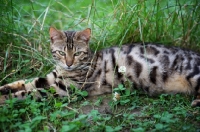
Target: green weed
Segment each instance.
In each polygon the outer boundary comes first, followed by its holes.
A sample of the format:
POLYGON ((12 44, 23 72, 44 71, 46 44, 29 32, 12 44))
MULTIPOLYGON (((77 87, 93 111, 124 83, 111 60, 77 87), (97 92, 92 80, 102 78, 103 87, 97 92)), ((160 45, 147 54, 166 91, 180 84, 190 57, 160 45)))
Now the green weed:
MULTIPOLYGON (((44 76, 54 68, 54 63, 51 56, 49 46, 49 37, 48 30, 50 26, 54 26, 59 29, 64 30, 76 30, 83 29, 88 27, 92 29, 91 48, 95 51, 114 45, 121 45, 125 43, 140 42, 147 42, 162 43, 168 45, 173 45, 200 51, 200 43, 199 39, 200 33, 200 28, 199 24, 200 18, 200 4, 199 0, 188 1, 188 0, 105 0, 101 1, 93 0, 81 0, 69 1, 65 0, 33 1, 21 0, 20 2, 15 0, 8 1, 2 0, 0 4, 1 8, 0 41, 1 46, 0 51, 0 85, 26 78, 32 78, 38 76, 44 76)), ((156 131, 189 131, 193 132, 200 131, 200 108, 191 108, 190 104, 193 98, 186 95, 168 95, 164 94, 157 97, 150 97, 139 90, 131 89, 132 84, 128 80, 125 86, 121 85, 113 89, 113 93, 117 93, 121 96, 115 102, 112 95, 105 95, 87 99, 87 92, 79 90, 72 86, 72 90, 74 94, 69 97, 56 99, 52 95, 42 99, 39 102, 29 97, 24 101, 18 102, 14 99, 8 100, 6 105, 0 106, 0 131, 99 131, 104 131, 108 132, 115 131, 131 131, 135 132, 156 131)), ((54 94, 55 91, 51 89, 44 92, 54 94)))

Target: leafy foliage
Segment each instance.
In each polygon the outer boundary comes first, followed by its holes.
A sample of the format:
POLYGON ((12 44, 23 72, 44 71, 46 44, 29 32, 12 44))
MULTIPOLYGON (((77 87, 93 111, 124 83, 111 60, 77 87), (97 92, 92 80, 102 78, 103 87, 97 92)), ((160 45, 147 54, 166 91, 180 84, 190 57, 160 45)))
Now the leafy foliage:
MULTIPOLYGON (((150 0, 146 1, 138 0, 105 0, 101 1, 81 0, 65 0, 33 1, 21 0, 20 2, 15 0, 2 0, 0 4, 1 21, 0 40, 1 47, 0 52, 0 85, 24 78, 31 78, 37 76, 44 76, 52 70, 54 66, 49 49, 49 41, 48 28, 52 25, 59 29, 68 30, 83 29, 89 26, 92 30, 91 46, 94 51, 114 45, 120 45, 124 43, 139 42, 153 42, 160 43, 188 48, 199 51, 200 41, 199 42, 200 30, 199 22, 200 20, 200 4, 199 0, 187 1, 189 0, 150 0)), ((24 101, 17 103, 15 99, 9 100, 6 105, 0 106, 0 131, 108 131, 132 131, 136 132, 151 131, 200 131, 200 108, 190 108, 191 97, 184 95, 161 95, 157 97, 150 97, 140 91, 131 88, 132 84, 128 80, 126 86, 120 85, 113 89, 113 95, 116 91, 120 96, 120 100, 114 101, 111 96, 103 96, 85 100, 87 92, 79 90, 72 86, 73 95, 66 99, 60 98, 56 99, 52 96, 42 99, 39 103, 30 97, 24 101)), ((48 90, 43 92, 55 93, 52 89, 48 90)))

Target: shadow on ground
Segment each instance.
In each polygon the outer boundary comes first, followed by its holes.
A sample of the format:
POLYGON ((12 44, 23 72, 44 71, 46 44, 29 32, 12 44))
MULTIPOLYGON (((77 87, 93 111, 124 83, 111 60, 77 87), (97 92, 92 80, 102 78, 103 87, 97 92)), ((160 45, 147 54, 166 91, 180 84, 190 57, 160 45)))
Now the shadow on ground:
MULTIPOLYGON (((117 105, 116 107, 112 105, 113 100, 112 99, 112 95, 103 95, 99 96, 88 97, 84 100, 76 103, 72 103, 70 107, 73 108, 79 109, 78 110, 78 112, 83 114, 87 114, 91 112, 91 110, 97 110, 99 113, 104 114, 112 114, 110 115, 116 114, 121 111, 127 111, 131 106, 129 105, 117 105)), ((139 116, 140 112, 140 109, 133 109, 131 110, 129 109, 129 112, 134 114, 138 114, 139 116)))

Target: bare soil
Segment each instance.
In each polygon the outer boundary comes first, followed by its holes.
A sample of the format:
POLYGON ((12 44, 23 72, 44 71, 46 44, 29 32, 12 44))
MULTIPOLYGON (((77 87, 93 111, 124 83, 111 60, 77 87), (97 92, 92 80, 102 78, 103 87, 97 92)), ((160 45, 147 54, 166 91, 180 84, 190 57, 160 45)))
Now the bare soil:
MULTIPOLYGON (((88 97, 84 100, 77 103, 73 103, 70 107, 75 108, 77 108, 79 113, 86 114, 90 113, 92 109, 93 110, 98 110, 99 113, 104 114, 117 114, 118 112, 127 111, 127 110, 130 106, 129 105, 125 105, 121 106, 122 105, 117 105, 117 108, 110 106, 110 104, 113 100, 112 99, 112 95, 100 95, 102 96, 98 96, 88 97), (84 101, 88 101, 89 103, 86 105, 82 105, 84 101), (98 106, 97 103, 98 105, 97 100, 98 102, 101 97, 101 100, 99 104, 98 106)), ((140 109, 132 109, 134 110, 130 110, 129 112, 134 114, 138 114, 139 116, 140 112, 140 109)))

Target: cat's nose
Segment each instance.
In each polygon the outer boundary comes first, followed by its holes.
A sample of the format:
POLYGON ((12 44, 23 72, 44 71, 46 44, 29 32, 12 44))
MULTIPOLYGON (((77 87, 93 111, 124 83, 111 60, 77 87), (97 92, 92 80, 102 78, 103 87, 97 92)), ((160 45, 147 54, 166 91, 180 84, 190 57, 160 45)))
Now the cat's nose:
POLYGON ((73 62, 71 61, 66 61, 66 65, 69 67, 72 66, 73 62))

